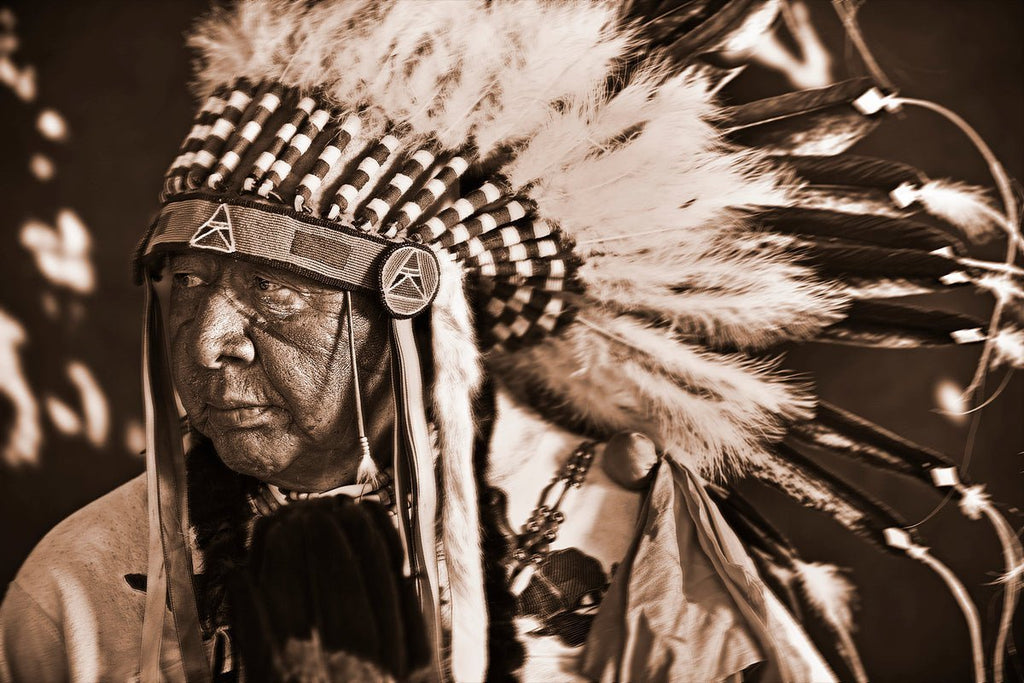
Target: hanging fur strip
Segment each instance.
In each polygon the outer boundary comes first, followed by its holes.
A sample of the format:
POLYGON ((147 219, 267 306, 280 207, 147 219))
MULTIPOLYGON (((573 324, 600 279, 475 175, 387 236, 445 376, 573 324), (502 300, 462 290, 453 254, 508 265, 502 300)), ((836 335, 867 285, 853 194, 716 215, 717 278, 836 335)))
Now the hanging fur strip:
POLYGON ((441 259, 441 282, 437 300, 438 312, 432 319, 434 357, 433 418, 437 426, 443 487, 441 531, 450 586, 453 594, 451 624, 456 657, 464 658, 458 665, 469 671, 484 671, 487 651, 487 607, 484 600, 484 583, 481 553, 476 483, 474 478, 473 455, 475 432, 472 401, 480 383, 480 369, 469 310, 462 292, 462 273, 452 262, 441 259))

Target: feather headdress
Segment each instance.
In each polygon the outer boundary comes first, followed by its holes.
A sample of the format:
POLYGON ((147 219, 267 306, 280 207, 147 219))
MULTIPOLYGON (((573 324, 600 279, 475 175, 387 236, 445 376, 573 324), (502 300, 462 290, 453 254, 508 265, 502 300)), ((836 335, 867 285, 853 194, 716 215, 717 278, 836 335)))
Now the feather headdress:
MULTIPOLYGON (((195 86, 204 104, 165 180, 162 212, 139 252, 143 260, 166 249, 211 248, 287 267, 338 287, 379 293, 396 319, 395 344, 412 331, 396 322, 427 309, 432 311, 431 415, 438 437, 441 531, 451 592, 451 669, 457 680, 479 680, 483 674, 486 630, 472 465, 472 399, 482 369, 546 415, 596 437, 627 429, 648 433, 662 452, 721 485, 742 474, 760 477, 885 546, 937 563, 888 511, 850 489, 788 444, 828 448, 965 493, 948 460, 831 406, 818 406, 808 387, 781 373, 770 355, 781 343, 812 340, 899 348, 973 342, 994 348, 997 362, 1020 366, 1019 332, 883 300, 964 285, 1020 292, 1020 270, 966 258, 960 239, 920 222, 916 204, 975 238, 1000 214, 975 189, 934 182, 907 165, 843 154, 899 103, 866 78, 726 108, 715 103, 716 75, 696 55, 744 46, 774 18, 778 2, 685 3, 686 12, 651 2, 614 3, 357 1, 314 3, 254 0, 211 14, 189 39, 199 56, 195 86), (257 235, 235 219, 231 245, 203 243, 195 228, 221 207, 264 225, 257 235), (429 291, 401 292, 392 275, 410 264, 429 291)), ((780 575, 799 576, 803 590, 851 650, 845 583, 829 568, 796 560, 775 541, 763 555, 780 575), (812 594, 829 583, 831 596, 812 594)), ((407 359, 404 373, 410 394, 420 393, 418 361, 407 359)), ((421 460, 406 464, 425 486, 434 466, 421 460)), ((1021 563, 1020 544, 1007 539, 1007 563, 1021 563)), ((981 508, 1002 520, 986 498, 981 508)), ((406 412, 422 408, 411 395, 406 412)))

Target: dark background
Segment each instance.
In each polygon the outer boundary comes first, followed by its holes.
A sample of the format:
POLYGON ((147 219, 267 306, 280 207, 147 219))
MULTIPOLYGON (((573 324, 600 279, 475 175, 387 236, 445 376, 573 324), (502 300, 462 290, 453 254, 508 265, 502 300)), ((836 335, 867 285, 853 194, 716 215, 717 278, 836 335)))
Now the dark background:
MULTIPOLYGON (((0 156, 0 309, 19 321, 28 337, 18 355, 38 406, 44 441, 35 463, 13 468, 0 465, 0 583, 6 584, 37 540, 61 518, 143 470, 139 454, 141 293, 131 285, 129 263, 132 250, 156 207, 160 180, 190 122, 193 104, 187 91, 188 59, 180 37, 207 2, 64 2, 39 0, 12 3, 20 45, 12 61, 36 69, 37 97, 28 103, 0 84, 0 133, 5 153, 0 156), (71 208, 90 230, 97 283, 93 293, 76 293, 47 281, 18 237, 27 218, 53 224, 59 208, 71 208), (110 430, 104 445, 91 445, 80 435, 59 434, 46 414, 45 397, 55 397, 78 411, 80 399, 64 368, 70 359, 84 362, 100 384, 110 409, 110 430), (70 130, 65 142, 49 141, 36 130, 36 116, 47 107, 59 111, 70 130), (55 178, 43 183, 29 173, 29 159, 38 152, 50 157, 56 168, 55 178), (43 298, 57 301, 57 315, 44 313, 43 298)), ((1016 0, 873 0, 860 12, 864 33, 884 68, 906 96, 928 98, 951 107, 975 126, 1016 178, 1024 172, 1024 91, 1022 87, 1024 3, 1016 0)), ((1015 528, 1022 524, 1013 506, 1024 506, 1024 426, 1024 383, 1012 376, 999 399, 982 411, 973 444, 968 445, 969 426, 936 413, 936 386, 943 379, 966 385, 977 361, 978 347, 901 352, 855 350, 809 345, 789 354, 787 366, 813 375, 822 397, 958 459, 971 450, 970 476, 1006 505, 1015 528)), ((969 680, 968 638, 962 617, 939 580, 919 563, 882 553, 847 534, 831 521, 796 507, 768 490, 752 493, 809 559, 847 566, 860 594, 858 645, 873 680, 914 681, 969 680)), ((914 111, 885 123, 858 150, 915 164, 931 175, 991 185, 984 163, 953 127, 932 114, 914 111)), ((999 592, 990 584, 1002 569, 999 549, 987 524, 968 521, 948 505, 920 528, 937 555, 959 573, 986 617, 999 608, 999 592)), ((836 461, 832 463, 913 521, 924 519, 940 499, 925 487, 836 461)), ((838 71, 843 75, 843 36, 827 2, 816 0, 811 10, 825 42, 839 57, 838 71)), ((735 83, 731 92, 748 97, 770 94, 782 82, 751 72, 735 83)), ((943 298, 942 305, 985 317, 991 302, 965 290, 943 298)), ((0 436, 9 433, 14 414, 11 403, 0 394, 0 436)), ((1005 375, 999 370, 989 377, 988 392, 996 388, 1005 375)), ((982 256, 1001 258, 1000 245, 981 249, 982 256)))

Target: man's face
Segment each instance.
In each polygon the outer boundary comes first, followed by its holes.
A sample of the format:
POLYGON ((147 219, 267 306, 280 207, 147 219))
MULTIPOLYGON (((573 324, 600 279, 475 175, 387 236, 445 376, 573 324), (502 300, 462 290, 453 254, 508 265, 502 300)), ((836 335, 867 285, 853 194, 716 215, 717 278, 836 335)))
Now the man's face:
MULTIPOLYGON (((292 490, 321 490, 354 480, 359 455, 344 292, 323 286, 290 272, 214 254, 190 253, 171 257, 169 272, 171 283, 169 330, 175 384, 193 427, 211 439, 221 459, 234 470, 292 490)), ((378 456, 390 429, 391 399, 386 319, 380 307, 367 296, 353 294, 354 326, 360 378, 370 440, 378 456)))

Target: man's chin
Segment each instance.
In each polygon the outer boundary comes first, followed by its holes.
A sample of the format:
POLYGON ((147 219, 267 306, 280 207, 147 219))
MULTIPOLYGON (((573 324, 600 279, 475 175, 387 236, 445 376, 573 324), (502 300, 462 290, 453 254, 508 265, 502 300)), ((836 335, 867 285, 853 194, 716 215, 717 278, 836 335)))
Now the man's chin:
POLYGON ((232 429, 210 437, 221 461, 230 469, 240 474, 254 477, 268 483, 274 483, 280 474, 290 466, 295 458, 289 446, 268 438, 263 429, 232 429))

